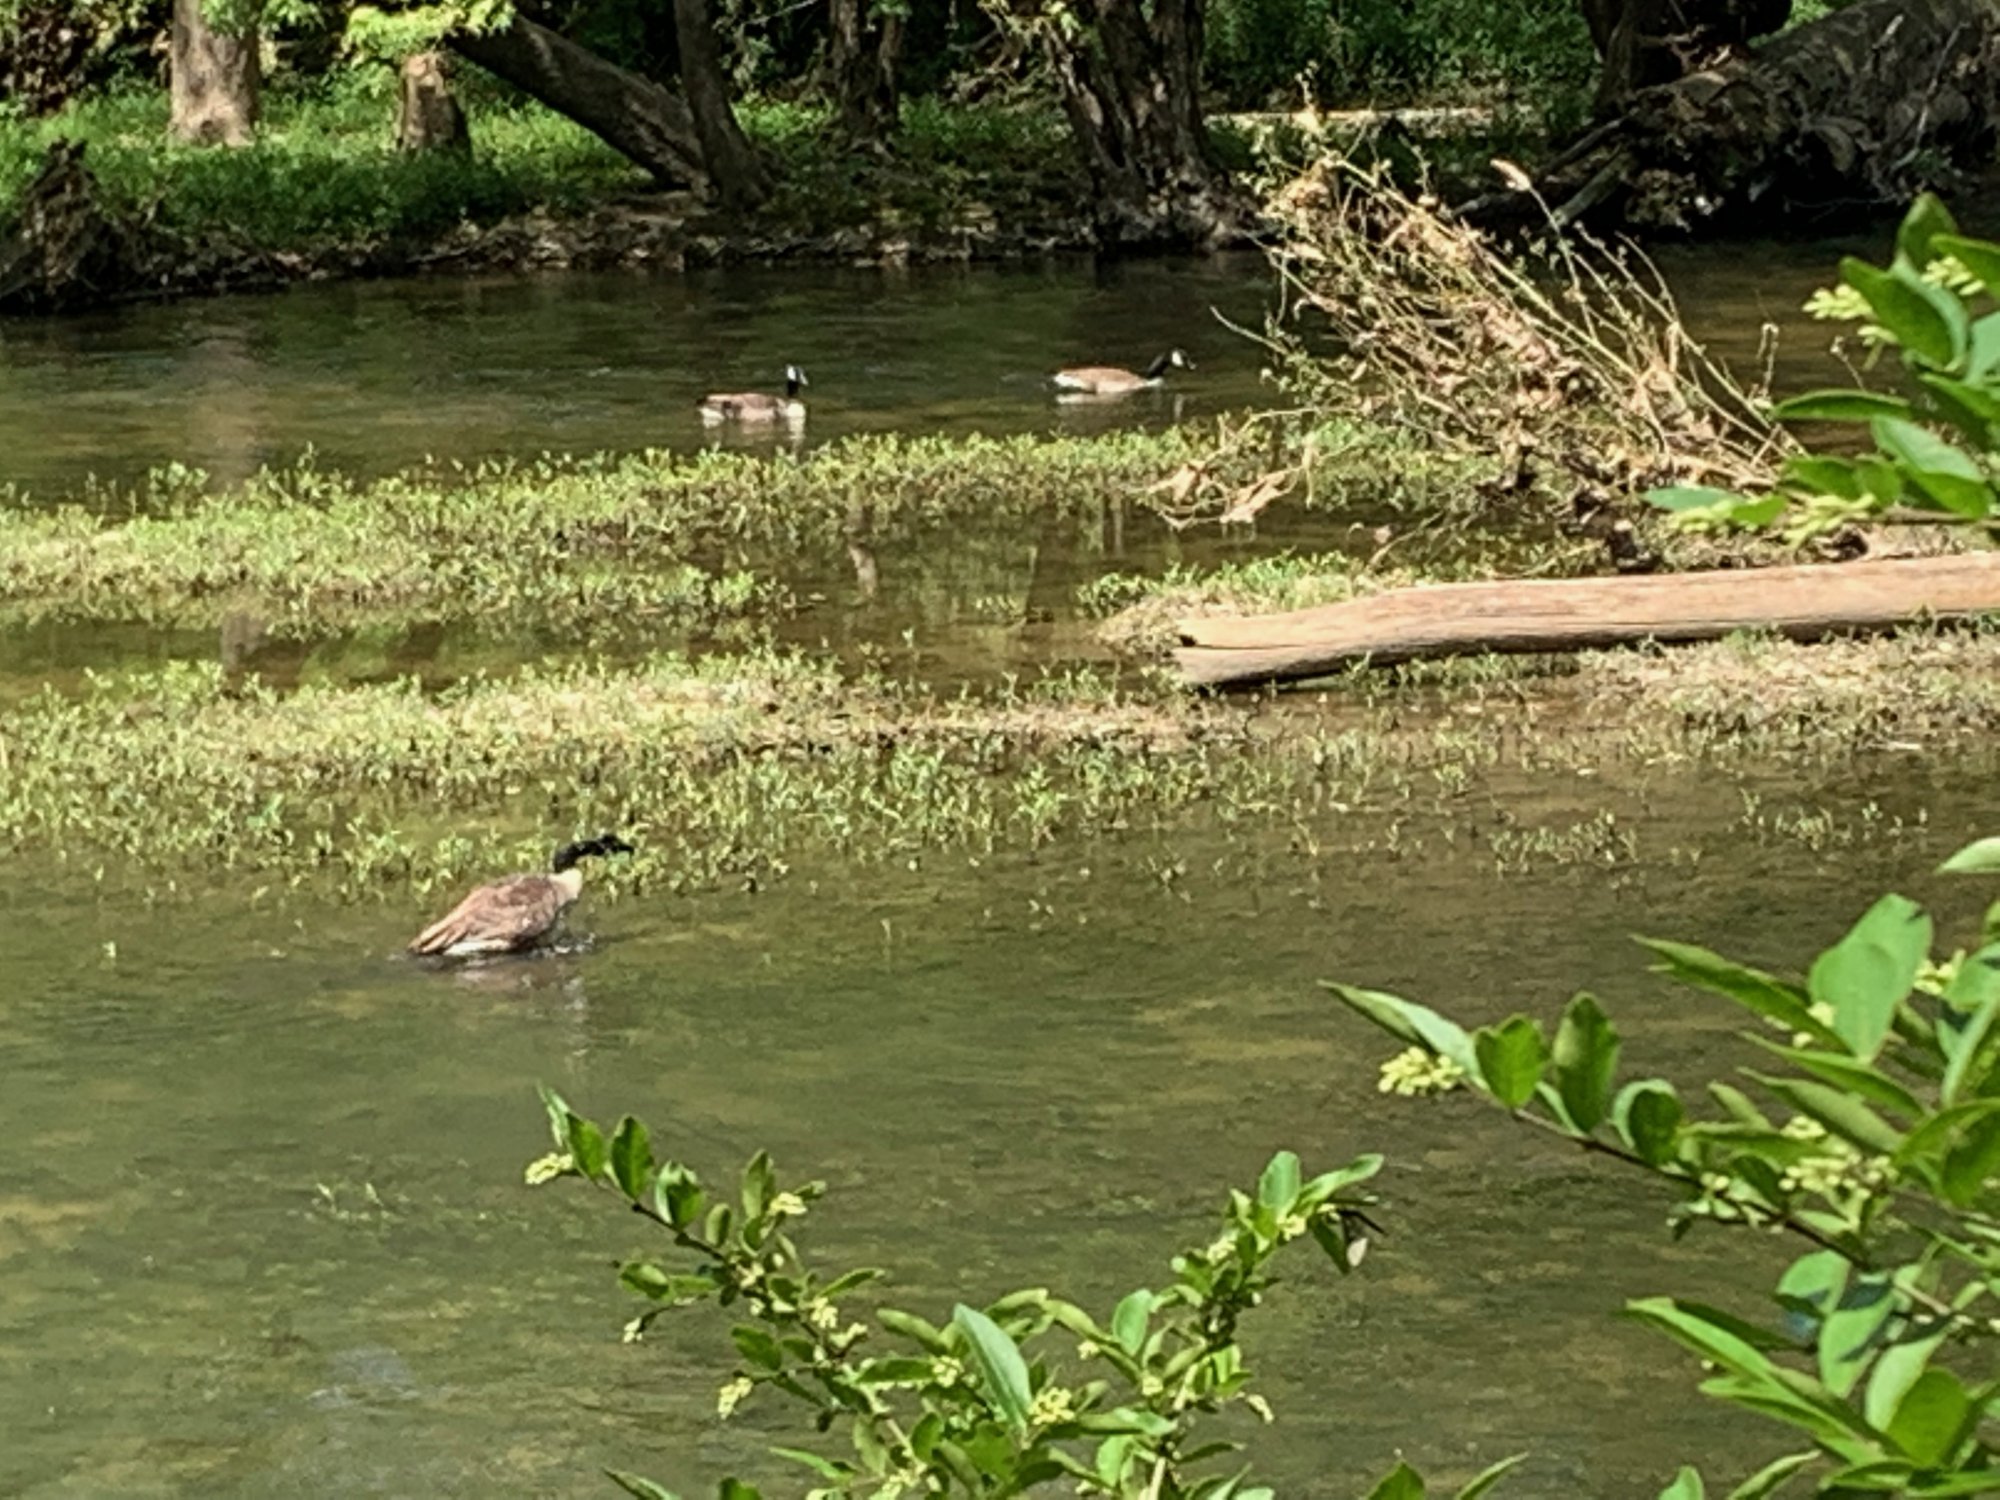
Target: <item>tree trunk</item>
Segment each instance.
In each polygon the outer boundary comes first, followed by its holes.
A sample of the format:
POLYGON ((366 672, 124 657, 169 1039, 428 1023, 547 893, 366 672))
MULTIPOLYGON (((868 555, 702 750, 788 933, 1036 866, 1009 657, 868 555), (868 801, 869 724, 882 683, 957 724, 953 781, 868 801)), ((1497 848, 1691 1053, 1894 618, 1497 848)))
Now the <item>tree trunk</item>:
POLYGON ((483 34, 460 33, 448 40, 452 50, 585 127, 666 186, 704 186, 708 179, 702 147, 689 107, 681 97, 657 83, 627 71, 545 27, 518 16, 507 29, 483 34))
POLYGON ((674 0, 673 7, 683 89, 707 169, 723 204, 730 209, 752 208, 770 196, 772 183, 767 169, 742 131, 733 113, 728 84, 720 63, 707 0, 674 0))
POLYGON ((1538 579, 1422 586, 1283 614, 1183 621, 1176 661, 1190 686, 1244 686, 1322 675, 1361 660, 1380 666, 1413 659, 1493 652, 1555 652, 1625 644, 1715 639, 1743 629, 1773 629, 1798 640, 1887 627, 1918 619, 1961 618, 2000 611, 2000 554, 1990 553, 1619 578, 1538 579))
POLYGON ((828 14, 827 89, 835 103, 839 128, 855 140, 880 142, 896 125, 899 103, 896 70, 905 24, 900 16, 878 11, 870 14, 869 0, 829 0, 828 14))
POLYGON ((441 150, 470 153, 471 142, 466 115, 451 91, 446 55, 432 50, 407 57, 400 70, 397 145, 400 150, 414 152, 441 150))
POLYGON ((1042 27, 1075 138, 1095 187, 1098 231, 1107 244, 1122 247, 1218 242, 1243 231, 1245 207, 1211 153, 1200 104, 1199 85, 1202 42, 1202 0, 1155 0, 1149 17, 1139 0, 1080 0, 1075 14, 1086 24, 1072 36, 1047 19, 1042 27))
POLYGON ((1559 226, 1586 220, 1605 228, 1690 230, 1703 223, 1752 222, 1767 229, 1788 215, 1862 214, 1904 203, 1923 187, 1947 186, 1959 170, 1979 170, 1990 162, 2000 106, 2000 0, 1858 0, 1855 4, 1778 37, 1750 55, 1732 56, 1670 84, 1644 88, 1544 166, 1532 193, 1516 188, 1461 206, 1460 216, 1491 228, 1514 229, 1540 225, 1548 203, 1559 226))
POLYGON ((201 0, 174 0, 170 39, 170 137, 183 143, 245 145, 251 141, 260 111, 260 43, 255 29, 229 37, 211 30, 202 16, 201 0))
POLYGON ((1582 0, 1582 10, 1603 64, 1594 106, 1602 116, 1641 88, 1672 82, 1748 43, 1751 39, 1778 31, 1789 18, 1792 0, 1582 0))

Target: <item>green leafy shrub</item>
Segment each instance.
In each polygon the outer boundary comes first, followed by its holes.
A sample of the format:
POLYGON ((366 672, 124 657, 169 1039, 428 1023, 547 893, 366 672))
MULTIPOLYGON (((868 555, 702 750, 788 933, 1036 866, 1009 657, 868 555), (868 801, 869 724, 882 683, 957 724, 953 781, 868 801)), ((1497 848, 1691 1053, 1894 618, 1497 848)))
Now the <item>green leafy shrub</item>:
MULTIPOLYGON (((544 1089, 555 1150, 527 1168, 530 1184, 575 1176, 618 1197, 660 1229, 679 1255, 675 1262, 626 1261, 618 1277, 649 1305, 626 1325, 627 1340, 641 1339, 669 1312, 707 1303, 748 1315, 729 1332, 742 1363, 716 1402, 722 1418, 759 1396, 783 1396, 801 1405, 819 1433, 840 1430, 847 1441, 832 1453, 786 1446, 773 1452, 811 1472, 813 1497, 1008 1496, 1060 1483, 1069 1493, 1135 1500, 1272 1500, 1227 1458, 1239 1445, 1204 1434, 1212 1416, 1234 1405, 1271 1417, 1243 1362, 1235 1330, 1275 1281, 1270 1267, 1288 1245, 1310 1240, 1344 1273, 1360 1263, 1368 1241, 1365 1184, 1382 1166, 1372 1155, 1307 1180, 1294 1153, 1278 1152, 1251 1193, 1232 1191, 1218 1236, 1173 1258, 1170 1283, 1128 1293, 1102 1322, 1077 1303, 1035 1287, 1011 1292, 981 1309, 960 1303, 942 1323, 884 1305, 856 1318, 850 1300, 882 1273, 862 1267, 827 1276, 808 1265, 795 1237, 824 1184, 782 1186, 767 1154, 753 1156, 733 1190, 715 1191, 679 1161, 656 1159, 647 1127, 628 1115, 608 1132, 544 1089)), ((1418 1475, 1402 1465, 1372 1492, 1383 1500, 1424 1494, 1418 1475)), ((640 1476, 613 1471, 611 1478, 641 1500, 674 1500, 670 1491, 640 1476)), ((1512 1459, 1495 1464, 1457 1494, 1475 1500, 1515 1465, 1512 1459)), ((757 1500, 758 1490, 733 1478, 721 1482, 720 1500, 757 1500)))
MULTIPOLYGON (((1993 1359, 2000 1320, 2000 928, 2000 902, 1989 908, 1975 949, 1933 959, 1934 920, 1913 901, 1892 894, 1880 900, 1798 980, 1758 970, 1688 944, 1646 940, 1660 974, 1743 1007, 1755 1021, 1748 1037, 1768 1061, 1706 1086, 1711 1108, 1700 1112, 1663 1078, 1619 1079, 1620 1036, 1593 996, 1575 996, 1552 1034, 1526 1014, 1470 1031, 1422 1005, 1371 990, 1329 986, 1350 1007, 1409 1045, 1384 1071, 1384 1088, 1409 1094, 1468 1088, 1531 1125, 1664 1180, 1680 1194, 1671 1216, 1677 1231, 1703 1221, 1787 1232, 1811 1247, 1782 1271, 1772 1292, 1779 1319, 1757 1322, 1699 1303, 1655 1296, 1630 1303, 1629 1313, 1697 1354, 1709 1372, 1703 1392, 1791 1428, 1795 1446, 1730 1493, 1751 1500, 1808 1478, 1819 1496, 2000 1494, 2000 1451, 1988 1426, 2000 1409, 1993 1359)), ((1988 839, 1954 855, 1943 871, 2000 873, 2000 839, 1988 839)), ((1705 1493, 1699 1473, 1685 1469, 1661 1500, 1693 1500, 1705 1493)))
POLYGON ((1773 414, 1782 420, 1839 424, 1865 433, 1865 443, 1845 443, 1846 452, 1805 452, 1787 458, 1770 493, 1746 495, 1692 485, 1655 490, 1648 497, 1691 527, 1760 527, 1783 523, 1793 540, 1803 540, 1860 521, 1903 518, 1989 527, 2000 514, 1993 467, 2000 450, 2000 243, 1962 236, 1945 206, 1927 193, 1914 204, 1899 230, 1894 256, 1886 267, 1849 256, 1841 262, 1841 286, 1816 293, 1806 307, 1820 318, 1853 325, 1871 360, 1893 351, 1903 377, 1899 394, 1856 387, 1813 391, 1780 403, 1773 414))

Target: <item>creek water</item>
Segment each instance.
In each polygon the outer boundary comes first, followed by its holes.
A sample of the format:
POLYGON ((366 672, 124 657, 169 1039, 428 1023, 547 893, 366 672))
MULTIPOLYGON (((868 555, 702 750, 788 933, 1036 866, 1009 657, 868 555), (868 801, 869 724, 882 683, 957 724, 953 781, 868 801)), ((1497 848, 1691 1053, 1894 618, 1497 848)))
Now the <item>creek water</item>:
MULTIPOLYGON (((1924 774, 1922 837, 1831 852, 1730 838, 1735 792, 1696 770, 1654 772, 1635 825, 1639 857, 1613 871, 1551 862, 1501 875, 1489 857, 1298 859, 1304 828, 1254 835, 1208 827, 888 872, 829 855, 768 891, 584 905, 588 951, 449 976, 393 956, 425 912, 405 892, 343 905, 233 877, 152 899, 146 874, 0 861, 11 895, 0 967, 0 1494, 30 1496, 605 1495, 604 1464, 704 1494, 723 1472, 770 1474, 763 1446, 802 1438, 771 1399, 718 1426, 713 1393, 729 1372, 725 1325, 698 1311, 627 1347, 611 1261, 650 1244, 629 1217, 571 1185, 528 1191, 520 1167, 546 1147, 537 1080, 596 1115, 645 1114, 659 1145, 718 1175, 759 1147, 833 1189, 809 1236, 828 1261, 893 1267, 888 1300, 934 1315, 1021 1284, 1058 1285, 1102 1307, 1211 1232, 1214 1206, 1285 1145, 1315 1168, 1384 1150, 1384 1237, 1351 1279, 1305 1262, 1245 1331, 1280 1422, 1239 1433, 1284 1494, 1345 1495, 1402 1454, 1448 1476, 1526 1449, 1520 1495, 1649 1495, 1685 1460, 1733 1476, 1778 1450, 1779 1436, 1698 1398, 1692 1364, 1614 1313, 1636 1294, 1727 1294, 1748 1309, 1789 1251, 1760 1236, 1666 1236, 1662 1201, 1470 1106, 1386 1101, 1373 1084, 1389 1043, 1337 1010, 1315 983, 1333 976, 1426 998, 1472 1020, 1555 1008, 1578 986, 1610 1000, 1635 1065, 1693 1082, 1733 1057, 1734 1016, 1648 979, 1628 933, 1673 935, 1776 966, 1799 966, 1884 887, 1936 895, 1915 873, 1982 827, 1983 787, 1941 765, 1924 774), (1695 863, 1676 853, 1701 830, 1731 852, 1695 863)), ((422 459, 697 443, 692 397, 803 363, 813 378, 812 442, 850 430, 1021 431, 1199 415, 1257 399, 1256 358, 1206 310, 1256 319, 1265 281, 1250 261, 1027 270, 612 277, 309 288, 0 329, 0 477, 44 498, 177 459, 227 479, 314 447, 328 465, 383 471, 422 459), (1177 343, 1201 368, 1162 399, 1076 416, 1052 405, 1040 377, 1069 360, 1140 360, 1177 343)), ((1703 252, 1665 263, 1695 318, 1736 355, 1823 279, 1830 257, 1792 250, 1782 262, 1703 252)), ((7 638, 17 677, 59 680, 76 665, 212 653, 214 636, 92 630, 7 638)), ((1912 800, 1906 770, 1853 766, 1819 792, 1842 808, 1912 800)), ((1510 816, 1582 815, 1602 789, 1564 784, 1506 792, 1510 816)), ((1462 811, 1469 828, 1500 805, 1493 792, 1462 811)))

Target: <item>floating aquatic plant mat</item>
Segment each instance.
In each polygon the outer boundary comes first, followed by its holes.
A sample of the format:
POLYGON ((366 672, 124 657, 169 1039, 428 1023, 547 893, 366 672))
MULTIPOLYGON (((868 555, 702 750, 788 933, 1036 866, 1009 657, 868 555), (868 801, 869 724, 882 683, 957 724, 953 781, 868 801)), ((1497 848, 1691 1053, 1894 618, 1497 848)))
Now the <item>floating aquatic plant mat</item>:
POLYGON ((1355 662, 1391 664, 1420 658, 1503 652, 1553 652, 1638 643, 1708 640, 1749 629, 1771 630, 1798 640, 1847 631, 1880 629, 1921 619, 1958 619, 2000 611, 2000 552, 1647 576, 1509 580, 1424 586, 1278 614, 1182 621, 1175 660, 1188 683, 1201 686, 1251 685, 1319 676, 1355 662))
POLYGON ((311 883, 353 894, 421 892, 545 860, 553 843, 580 830, 621 829, 641 850, 600 877, 610 891, 768 881, 802 860, 900 866, 1112 839, 1133 844, 1166 875, 1218 835, 1255 860, 1329 851, 1408 853, 1413 825, 1517 858, 1543 845, 1516 826, 1514 808, 1558 797, 1565 817, 1605 833, 1643 802, 1659 768, 1694 765, 1728 808, 1736 776, 1773 776, 1794 792, 1850 777, 1856 758, 1908 743, 1950 743, 1953 766, 1974 775, 2000 737, 2000 629, 1971 628, 1800 648, 1776 639, 1741 637, 1689 648, 1670 665, 1637 651, 1414 663, 1397 675, 1356 670, 1325 695, 1290 695, 1254 710, 1190 697, 1168 680, 1117 683, 1084 671, 952 695, 837 668, 818 655, 768 651, 612 665, 557 664, 426 693, 415 681, 301 687, 292 693, 194 665, 94 676, 75 694, 50 688, 0 712, 0 849, 101 877, 113 888, 205 868, 238 871, 246 892, 311 883))

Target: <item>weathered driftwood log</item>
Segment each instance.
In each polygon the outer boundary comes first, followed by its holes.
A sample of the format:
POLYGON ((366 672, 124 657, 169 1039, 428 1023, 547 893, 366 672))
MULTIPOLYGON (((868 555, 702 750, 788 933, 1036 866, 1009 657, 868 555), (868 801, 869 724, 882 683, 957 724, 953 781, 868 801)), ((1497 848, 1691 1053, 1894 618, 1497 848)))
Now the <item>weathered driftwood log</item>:
POLYGON ((2000 552, 1965 555, 1636 577, 1522 580, 1425 586, 1282 614, 1194 619, 1181 622, 1175 660, 1191 686, 1244 686, 1310 677, 1365 659, 1374 664, 1482 652, 1554 652, 1634 643, 1713 639, 1741 629, 1764 628, 1803 640, 1846 631, 1878 629, 1922 618, 1949 619, 2000 611, 2000 552))
POLYGON ((1584 220, 1608 228, 1683 229, 1730 219, 1770 227, 1788 212, 1867 211, 1904 203, 1917 189, 1990 162, 2000 100, 2000 0, 1858 0, 1852 5, 1667 84, 1642 89, 1542 167, 1533 192, 1513 188, 1461 206, 1463 218, 1496 230, 1539 226, 1545 202, 1561 225, 1584 220))

